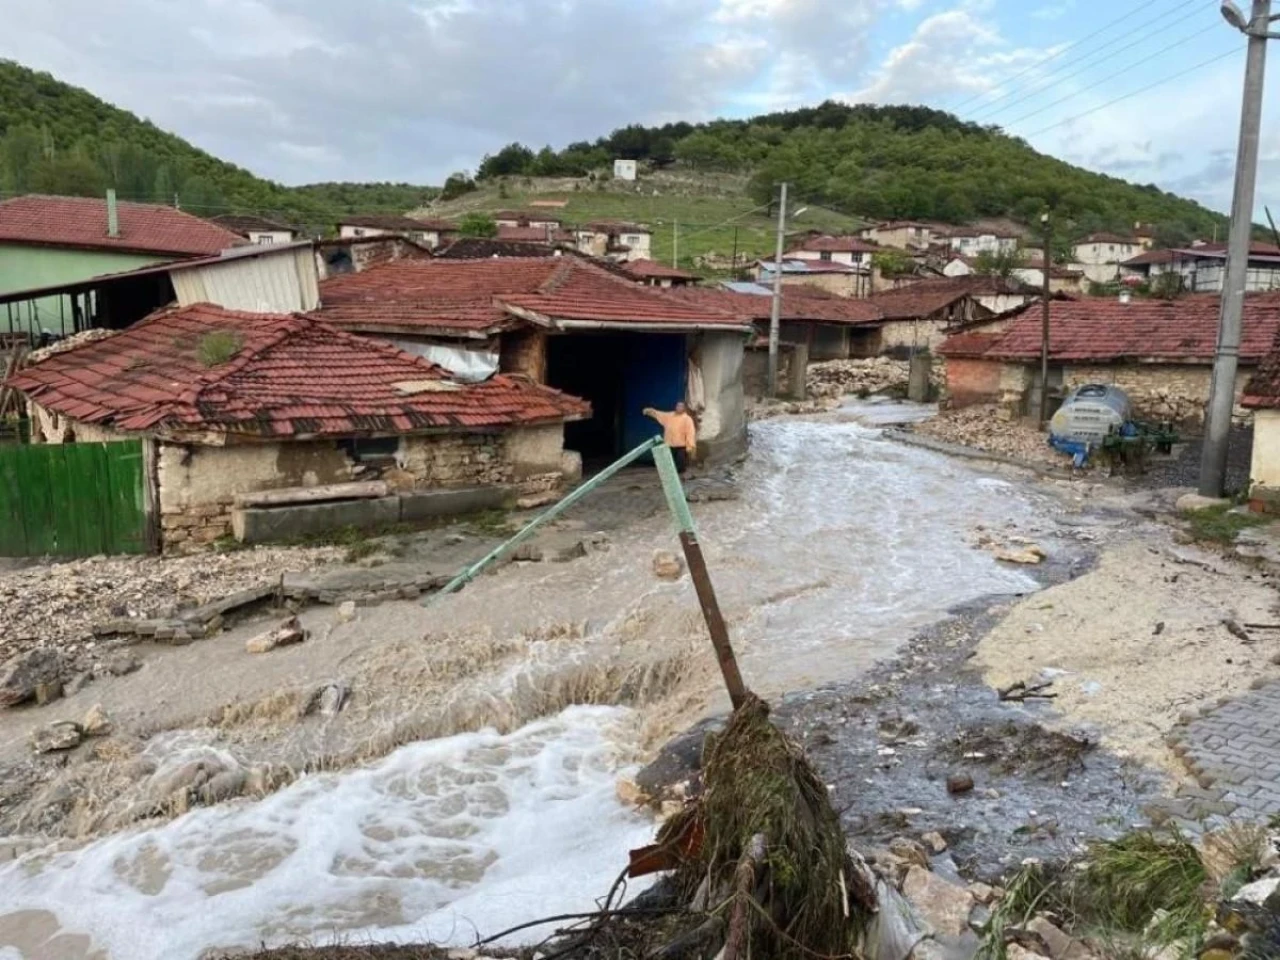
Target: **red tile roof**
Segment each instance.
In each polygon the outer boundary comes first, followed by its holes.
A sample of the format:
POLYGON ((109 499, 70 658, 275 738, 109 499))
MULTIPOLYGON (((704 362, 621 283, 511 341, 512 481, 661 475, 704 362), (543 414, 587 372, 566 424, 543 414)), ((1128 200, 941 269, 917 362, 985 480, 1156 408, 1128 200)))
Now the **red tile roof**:
POLYGON ((514 324, 516 318, 567 322, 571 325, 594 322, 636 326, 671 326, 684 329, 741 325, 734 317, 712 310, 699 309, 664 297, 665 291, 639 286, 578 256, 523 258, 516 257, 475 260, 439 258, 427 261, 400 261, 329 279, 320 284, 322 308, 315 315, 342 328, 482 336, 514 324))
POLYGON ((951 357, 982 357, 987 354, 998 340, 1003 336, 1003 332, 989 332, 974 331, 954 334, 950 336, 939 346, 938 351, 942 356, 951 357))
MULTIPOLYGON (((1220 302, 1216 295, 1188 295, 1173 300, 1135 299, 1126 304, 1106 297, 1050 301, 1050 356, 1057 361, 1090 362, 1113 362, 1131 359, 1146 359, 1206 363, 1212 360, 1216 343, 1220 302)), ((1240 359, 1248 363, 1257 362, 1268 352, 1280 326, 1280 294, 1252 294, 1246 297, 1240 359)), ((1027 360, 1039 358, 1041 346, 1041 317, 1038 311, 1030 311, 1016 318, 985 354, 996 359, 1027 360)))
POLYGON ((490 215, 493 220, 515 220, 520 223, 539 222, 549 222, 557 224, 561 223, 560 218, 552 214, 536 211, 503 210, 490 215))
POLYGON ((228 214, 207 218, 213 223, 242 237, 247 237, 250 232, 283 232, 298 233, 294 228, 273 220, 256 215, 248 214, 228 214))
MULTIPOLYGON (((504 226, 498 225, 496 239, 506 241, 541 243, 548 243, 548 229, 544 227, 521 226, 517 227, 504 226)), ((551 229, 550 234, 550 243, 574 243, 574 234, 561 230, 551 229)))
POLYGON ((873 294, 869 299, 880 310, 886 319, 893 320, 925 318, 968 296, 1023 292, 1023 286, 1017 282, 1001 281, 998 277, 966 276, 962 277, 920 281, 901 288, 873 294))
MULTIPOLYGON (((783 320, 853 325, 879 323, 883 318, 881 312, 868 300, 802 292, 793 286, 783 288, 780 316, 783 320)), ((726 312, 751 322, 767 321, 770 317, 772 297, 713 288, 685 287, 664 291, 666 295, 694 304, 726 312)))
POLYGON ((883 251, 883 247, 875 243, 853 236, 828 236, 815 237, 807 239, 783 256, 789 256, 798 251, 809 252, 825 252, 872 253, 883 251))
POLYGON ((158 312, 110 338, 80 346, 30 366, 7 382, 43 406, 78 421, 109 425, 123 431, 214 431, 278 437, 394 434, 441 428, 490 428, 589 416, 587 403, 520 378, 498 375, 476 385, 454 383, 445 370, 384 343, 348 334, 302 315, 242 313, 205 303, 158 312), (211 366, 200 357, 214 333, 230 341, 235 354, 211 366))
POLYGON ((392 232, 443 232, 456 231, 458 226, 450 221, 430 218, 419 219, 401 215, 383 214, 374 215, 349 215, 338 219, 339 226, 350 226, 384 230, 392 232))
POLYGON ((1121 262, 1120 266, 1135 267, 1143 265, 1170 263, 1174 258, 1174 251, 1166 249, 1152 249, 1143 252, 1133 257, 1121 262))
POLYGON ((1109 244, 1138 245, 1137 239, 1130 236, 1124 236, 1113 233, 1105 232, 1098 232, 1086 236, 1074 243, 1077 245, 1103 243, 1109 244))
POLYGON ((699 279, 698 275, 671 267, 646 258, 642 258, 624 262, 621 266, 624 272, 639 279, 661 279, 686 280, 693 281, 699 279))
POLYGON ((30 195, 0 202, 0 243, 30 244, 154 254, 173 257, 211 255, 245 242, 239 235, 210 222, 167 206, 118 202, 119 237, 109 237, 106 199, 30 195))

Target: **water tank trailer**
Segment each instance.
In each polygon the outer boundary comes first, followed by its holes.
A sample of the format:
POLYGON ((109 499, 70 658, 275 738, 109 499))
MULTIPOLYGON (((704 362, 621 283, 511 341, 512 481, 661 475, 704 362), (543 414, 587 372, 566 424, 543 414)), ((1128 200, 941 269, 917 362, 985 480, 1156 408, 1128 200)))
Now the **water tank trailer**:
POLYGON ((1103 450, 1111 458, 1113 467, 1120 461, 1126 466, 1144 464, 1146 455, 1152 447, 1163 453, 1169 453, 1178 438, 1169 424, 1148 424, 1133 420, 1131 402, 1123 390, 1112 384, 1085 384, 1073 389, 1050 420, 1048 442, 1054 448, 1073 457, 1073 466, 1082 467, 1094 451, 1103 450))

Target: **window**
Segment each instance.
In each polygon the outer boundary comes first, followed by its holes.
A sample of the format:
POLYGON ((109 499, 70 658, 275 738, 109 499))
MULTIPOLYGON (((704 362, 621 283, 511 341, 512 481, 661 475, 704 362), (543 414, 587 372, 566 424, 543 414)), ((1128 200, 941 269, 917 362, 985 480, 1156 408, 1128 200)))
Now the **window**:
POLYGON ((274 236, 270 234, 257 234, 253 241, 259 245, 269 245, 275 242, 274 236))
POLYGON ((364 237, 366 232, 364 228, 357 227, 352 230, 353 236, 358 237, 364 237))
POLYGON ((393 460, 399 449, 399 436, 373 438, 348 438, 337 441, 338 448, 343 451, 353 460, 359 462, 384 461, 393 460))
POLYGON ((832 255, 831 251, 821 251, 819 259, 825 262, 830 262, 832 259, 832 255))

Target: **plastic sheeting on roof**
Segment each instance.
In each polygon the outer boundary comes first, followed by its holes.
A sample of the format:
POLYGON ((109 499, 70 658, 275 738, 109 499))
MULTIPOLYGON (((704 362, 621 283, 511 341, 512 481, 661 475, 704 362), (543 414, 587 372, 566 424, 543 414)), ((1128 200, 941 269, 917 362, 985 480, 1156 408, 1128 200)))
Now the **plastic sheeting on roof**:
POLYGON ((392 343, 398 348, 408 353, 421 357, 453 374, 457 379, 465 383, 483 382, 495 374, 499 366, 499 353, 491 348, 470 349, 464 345, 451 345, 392 339, 392 343))

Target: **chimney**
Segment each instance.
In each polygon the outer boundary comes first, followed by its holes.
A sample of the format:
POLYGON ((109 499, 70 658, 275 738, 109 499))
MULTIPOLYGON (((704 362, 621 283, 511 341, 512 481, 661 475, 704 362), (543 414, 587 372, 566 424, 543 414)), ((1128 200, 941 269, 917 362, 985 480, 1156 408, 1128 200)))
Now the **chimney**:
POLYGON ((107 236, 111 238, 118 238, 120 235, 116 192, 114 188, 109 188, 106 193, 107 223, 107 236))

